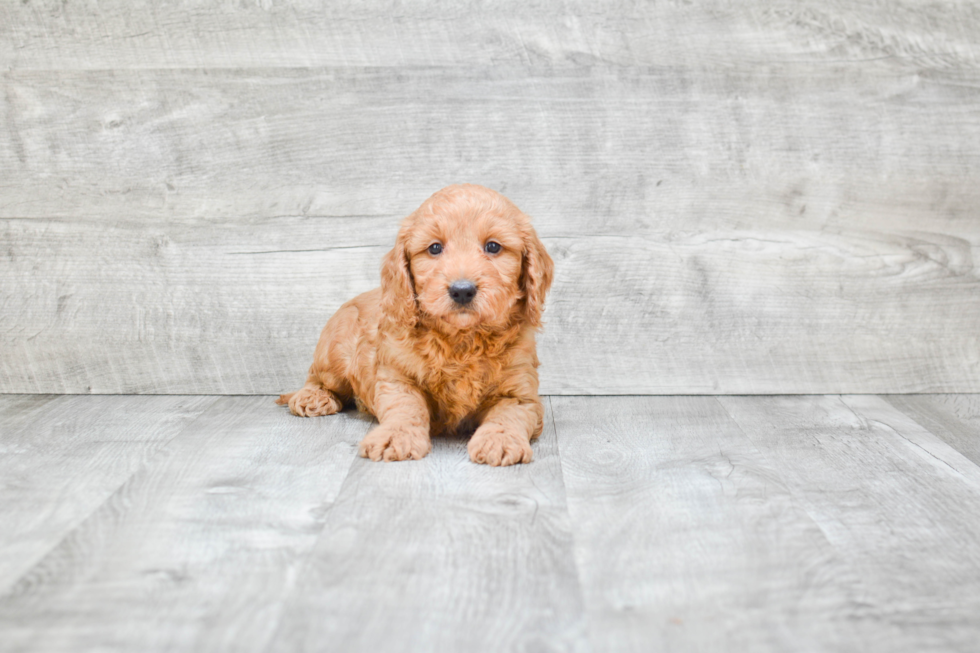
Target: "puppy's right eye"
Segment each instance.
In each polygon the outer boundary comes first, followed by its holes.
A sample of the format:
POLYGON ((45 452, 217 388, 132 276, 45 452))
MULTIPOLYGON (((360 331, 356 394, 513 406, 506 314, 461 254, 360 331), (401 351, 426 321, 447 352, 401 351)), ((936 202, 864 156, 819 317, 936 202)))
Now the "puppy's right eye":
POLYGON ((438 255, 443 251, 443 246, 439 243, 432 243, 428 248, 428 253, 433 256, 438 255))

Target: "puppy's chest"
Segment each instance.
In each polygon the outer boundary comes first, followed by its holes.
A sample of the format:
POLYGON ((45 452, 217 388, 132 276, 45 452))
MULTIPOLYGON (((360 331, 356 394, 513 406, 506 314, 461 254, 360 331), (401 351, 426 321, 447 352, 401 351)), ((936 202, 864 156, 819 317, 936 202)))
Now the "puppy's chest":
POLYGON ((464 403, 478 403, 494 385, 495 370, 500 366, 489 359, 476 359, 463 363, 443 360, 442 365, 427 365, 426 384, 427 390, 436 397, 444 397, 447 402, 464 403))
POLYGON ((433 421, 448 428, 455 428, 466 418, 473 415, 487 399, 491 397, 496 389, 503 361, 485 356, 474 356, 464 360, 428 361, 422 386, 429 398, 433 421))

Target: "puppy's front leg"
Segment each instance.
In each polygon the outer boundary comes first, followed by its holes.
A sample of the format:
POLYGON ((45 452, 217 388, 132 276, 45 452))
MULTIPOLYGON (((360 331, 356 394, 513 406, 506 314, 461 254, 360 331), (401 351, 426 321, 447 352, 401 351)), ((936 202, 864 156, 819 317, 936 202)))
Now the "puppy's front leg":
POLYGON ((534 396, 522 399, 512 398, 500 398, 487 412, 482 422, 469 441, 468 452, 472 461, 493 466, 503 466, 531 462, 533 453, 529 441, 540 434, 543 415, 543 408, 538 398, 534 396))
POLYGON ((363 439, 359 446, 360 455, 375 461, 397 461, 411 459, 421 459, 431 451, 431 442, 429 432, 429 412, 424 398, 420 392, 408 383, 400 380, 379 380, 375 388, 374 409, 380 424, 363 439))

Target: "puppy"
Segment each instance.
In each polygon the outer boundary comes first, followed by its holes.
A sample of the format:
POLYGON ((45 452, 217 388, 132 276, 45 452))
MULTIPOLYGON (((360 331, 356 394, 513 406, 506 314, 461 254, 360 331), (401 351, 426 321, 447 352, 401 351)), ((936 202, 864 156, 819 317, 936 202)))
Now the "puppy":
POLYGON ((479 185, 448 186, 434 194, 402 222, 394 248, 383 258, 380 286, 343 304, 322 330, 305 386, 276 400, 300 417, 334 414, 353 398, 360 409, 376 416, 380 423, 359 444, 359 455, 380 462, 423 458, 431 449, 430 434, 473 431, 467 449, 472 462, 500 466, 532 461, 531 441, 542 432, 544 410, 539 397, 535 332, 540 327, 544 300, 553 278, 553 263, 526 216, 503 195, 479 185))

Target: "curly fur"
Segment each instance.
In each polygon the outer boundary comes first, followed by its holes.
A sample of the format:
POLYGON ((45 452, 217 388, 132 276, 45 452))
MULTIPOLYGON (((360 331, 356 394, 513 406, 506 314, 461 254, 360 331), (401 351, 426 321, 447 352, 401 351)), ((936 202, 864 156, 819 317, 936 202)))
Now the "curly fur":
POLYGON ((431 450, 431 434, 475 429, 467 447, 472 461, 497 466, 531 461, 530 441, 542 431, 543 409, 539 398, 535 338, 553 274, 553 263, 526 216, 503 195, 482 187, 468 184, 446 187, 432 196, 403 221, 394 246, 381 262, 381 286, 344 304, 323 328, 305 386, 276 400, 301 417, 338 413, 351 399, 363 410, 376 416, 380 424, 360 443, 359 454, 373 460, 420 459, 431 450), (478 291, 471 305, 460 306, 449 297, 448 286, 459 279, 475 282, 478 291), (500 253, 488 253, 484 247, 489 240, 501 244, 500 253), (444 249, 436 256, 428 250, 436 242, 444 249))

